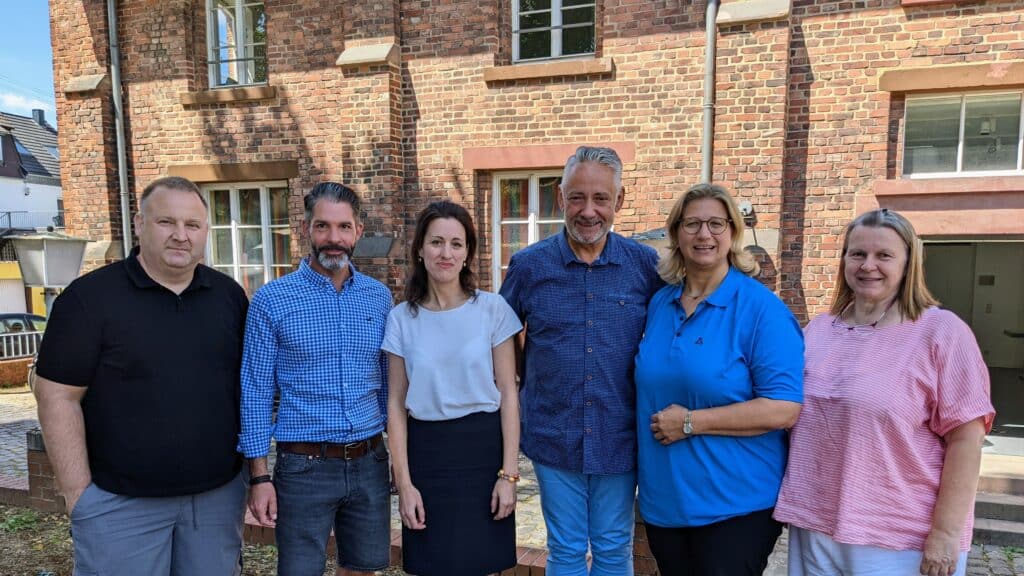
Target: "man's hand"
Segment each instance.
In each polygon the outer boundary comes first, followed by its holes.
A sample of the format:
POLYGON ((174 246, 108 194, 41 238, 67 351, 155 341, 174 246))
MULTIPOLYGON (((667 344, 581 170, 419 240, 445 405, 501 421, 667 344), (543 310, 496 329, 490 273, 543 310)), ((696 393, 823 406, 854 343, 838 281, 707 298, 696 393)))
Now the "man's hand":
POLYGON ((687 409, 676 404, 672 404, 651 416, 651 421, 650 428, 656 440, 665 446, 687 437, 683 432, 683 425, 688 409, 687 409))
POLYGON ((88 484, 83 486, 70 489, 64 491, 65 502, 68 515, 70 516, 81 496, 87 488, 88 484))
POLYGON ((276 527, 277 509, 276 491, 272 482, 264 482, 250 487, 249 499, 248 506, 250 511, 260 525, 268 527, 276 527))

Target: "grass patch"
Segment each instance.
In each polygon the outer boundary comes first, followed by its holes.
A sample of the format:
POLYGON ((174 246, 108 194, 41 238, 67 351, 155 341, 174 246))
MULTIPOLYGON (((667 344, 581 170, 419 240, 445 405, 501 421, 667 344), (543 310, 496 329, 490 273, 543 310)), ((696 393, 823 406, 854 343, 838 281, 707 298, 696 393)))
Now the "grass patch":
POLYGON ((9 533, 15 533, 36 528, 39 522, 39 514, 32 510, 21 510, 5 516, 0 523, 0 530, 9 533))

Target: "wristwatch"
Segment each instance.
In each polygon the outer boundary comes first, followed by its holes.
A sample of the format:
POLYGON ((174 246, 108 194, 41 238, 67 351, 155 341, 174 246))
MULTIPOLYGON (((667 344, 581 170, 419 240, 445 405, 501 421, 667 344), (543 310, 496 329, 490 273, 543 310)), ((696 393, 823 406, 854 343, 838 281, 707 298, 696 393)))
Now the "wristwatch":
POLYGON ((683 432, 687 437, 693 434, 692 417, 693 410, 687 410, 683 425, 683 432))

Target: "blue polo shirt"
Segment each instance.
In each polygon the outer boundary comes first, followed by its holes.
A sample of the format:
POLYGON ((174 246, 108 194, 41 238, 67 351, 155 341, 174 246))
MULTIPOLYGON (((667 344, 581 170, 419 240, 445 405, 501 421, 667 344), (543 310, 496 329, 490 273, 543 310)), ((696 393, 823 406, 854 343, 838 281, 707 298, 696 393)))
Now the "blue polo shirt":
POLYGON ((651 299, 645 333, 636 358, 637 418, 639 457, 639 509, 645 521, 660 527, 694 527, 774 507, 786 466, 788 447, 787 432, 781 430, 748 437, 697 435, 663 447, 650 432, 650 415, 674 403, 694 410, 722 406, 759 398, 802 402, 804 346, 801 329, 789 310, 774 293, 733 267, 718 288, 687 317, 679 301, 683 285, 666 286, 651 299))
POLYGON ((592 474, 622 473, 636 469, 635 395, 633 361, 643 330, 648 300, 663 284, 656 271, 657 254, 654 249, 610 232, 601 255, 590 265, 578 259, 570 247, 564 230, 513 255, 500 292, 526 327, 525 364, 521 380, 521 450, 535 462, 573 472, 592 474))

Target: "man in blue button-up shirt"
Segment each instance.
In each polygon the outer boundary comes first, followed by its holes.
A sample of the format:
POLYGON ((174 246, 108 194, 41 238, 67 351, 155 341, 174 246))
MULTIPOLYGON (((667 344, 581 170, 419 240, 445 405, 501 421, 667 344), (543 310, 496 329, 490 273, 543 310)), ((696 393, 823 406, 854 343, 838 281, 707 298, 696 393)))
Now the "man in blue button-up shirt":
POLYGON ((348 260, 363 228, 359 216, 359 197, 350 188, 329 181, 318 185, 305 197, 305 227, 310 239, 311 255, 302 261, 298 270, 261 288, 254 296, 247 321, 242 366, 242 394, 240 450, 249 459, 251 479, 250 510, 261 525, 274 526, 279 553, 278 572, 281 576, 322 576, 329 532, 335 530, 340 574, 368 574, 389 566, 390 514, 388 455, 382 438, 387 412, 386 360, 380 349, 393 296, 383 284, 356 271, 348 260), (276 462, 272 482, 266 464, 271 436, 277 440, 276 462), (281 395, 276 424, 271 422, 275 391, 281 395))
POLYGON ((534 463, 541 493, 542 509, 548 531, 548 572, 554 576, 587 574, 586 554, 589 547, 593 555, 591 575, 632 576, 632 533, 636 478, 635 389, 633 379, 633 360, 644 329, 647 301, 663 285, 656 271, 656 251, 609 231, 623 202, 621 182, 622 164, 616 153, 609 148, 581 147, 566 161, 558 201, 565 215, 564 231, 513 255, 501 292, 526 326, 521 378, 522 450, 534 463))

